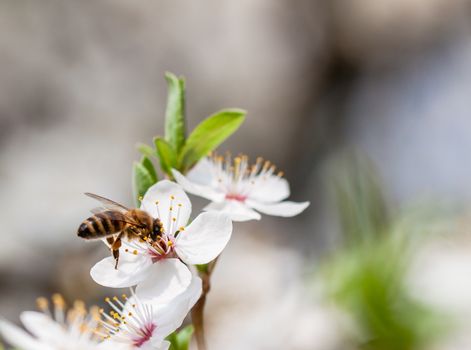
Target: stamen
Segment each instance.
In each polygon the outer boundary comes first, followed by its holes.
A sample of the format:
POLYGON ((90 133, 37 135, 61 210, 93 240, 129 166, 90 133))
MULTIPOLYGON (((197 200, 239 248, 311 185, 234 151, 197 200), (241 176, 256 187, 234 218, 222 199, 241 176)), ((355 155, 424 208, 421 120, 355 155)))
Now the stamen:
POLYGON ((157 211, 157 214, 160 219, 161 217, 161 215, 159 209, 159 201, 157 200, 156 199, 155 203, 157 211))
POLYGON ((56 321, 60 323, 64 323, 64 316, 65 302, 63 298, 60 294, 57 293, 52 295, 52 301, 54 305, 54 316, 56 321))
POLYGON ((49 311, 49 304, 47 299, 43 297, 38 297, 36 301, 37 306, 40 310, 40 311, 44 312, 49 311))

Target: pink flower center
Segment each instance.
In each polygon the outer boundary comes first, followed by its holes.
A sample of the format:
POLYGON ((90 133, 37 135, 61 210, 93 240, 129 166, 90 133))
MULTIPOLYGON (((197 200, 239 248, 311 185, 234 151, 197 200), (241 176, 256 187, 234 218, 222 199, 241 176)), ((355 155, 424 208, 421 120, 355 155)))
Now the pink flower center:
POLYGON ((148 253, 151 258, 153 263, 155 263, 166 258, 174 257, 174 252, 175 240, 173 236, 169 236, 165 235, 166 236, 160 236, 157 241, 149 242, 148 253))
POLYGON ((155 324, 151 323, 146 325, 145 324, 144 328, 140 329, 139 332, 140 337, 136 339, 133 340, 133 346, 139 348, 151 338, 153 334, 153 332, 157 327, 155 324))
POLYGON ((228 193, 225 198, 228 200, 233 200, 241 202, 245 202, 245 201, 247 198, 247 196, 241 195, 240 194, 228 193))

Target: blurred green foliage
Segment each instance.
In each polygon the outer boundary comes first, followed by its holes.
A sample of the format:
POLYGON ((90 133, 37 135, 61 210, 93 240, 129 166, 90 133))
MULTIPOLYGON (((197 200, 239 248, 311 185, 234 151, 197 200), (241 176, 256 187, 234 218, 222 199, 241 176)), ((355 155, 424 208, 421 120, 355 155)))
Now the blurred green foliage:
POLYGON ((188 325, 180 330, 173 333, 167 337, 167 339, 171 344, 169 350, 188 350, 191 339, 192 336, 194 332, 194 328, 193 325, 188 325))
POLYGON ((424 349, 428 343, 443 334, 447 327, 438 313, 432 310, 410 296, 406 284, 407 273, 412 259, 424 236, 420 224, 394 216, 386 200, 376 172, 368 160, 356 156, 336 167, 333 187, 342 229, 342 248, 334 253, 325 263, 322 274, 327 294, 334 302, 350 316, 359 333, 355 348, 373 350, 411 350, 424 349))

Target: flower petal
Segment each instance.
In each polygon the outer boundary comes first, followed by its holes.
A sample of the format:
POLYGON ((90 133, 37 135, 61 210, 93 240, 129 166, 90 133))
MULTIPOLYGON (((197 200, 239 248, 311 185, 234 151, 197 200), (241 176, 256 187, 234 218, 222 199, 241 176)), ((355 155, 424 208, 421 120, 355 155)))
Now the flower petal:
POLYGON ((21 313, 20 318, 25 328, 35 336, 41 341, 52 346, 58 346, 62 344, 67 344, 68 341, 70 341, 70 337, 66 333, 62 327, 56 322, 48 316, 43 313, 32 311, 26 311, 21 313))
POLYGON ((178 222, 173 223, 175 227, 185 226, 188 221, 191 213, 191 202, 181 186, 176 183, 166 180, 162 180, 149 188, 145 195, 141 203, 141 209, 145 210, 155 218, 160 218, 168 234, 174 234, 169 229, 173 217, 178 217, 178 222))
POLYGON ((203 264, 208 263, 217 257, 222 251, 227 244, 232 234, 232 224, 230 216, 224 213, 214 212, 207 212, 199 215, 185 230, 180 232, 175 241, 175 250, 178 256, 187 264, 203 264))
POLYGON ((93 266, 90 272, 91 278, 97 283, 106 287, 117 288, 130 287, 135 285, 146 279, 150 272, 150 268, 152 265, 152 260, 150 257, 143 254, 134 255, 126 252, 122 249, 120 249, 120 258, 118 266, 118 269, 115 269, 115 260, 111 257, 104 258, 93 266))
POLYGON ((194 195, 198 196, 217 202, 223 201, 225 197, 225 193, 218 191, 213 187, 209 185, 202 185, 191 181, 186 177, 179 172, 173 168, 172 173, 177 183, 181 185, 185 191, 194 195))
POLYGON ((54 350, 54 348, 48 345, 42 343, 18 327, 4 320, 0 320, 0 333, 4 339, 12 345, 21 349, 26 350, 54 350))
POLYGON ((202 159, 188 172, 187 177, 189 181, 197 184, 211 186, 216 181, 214 167, 214 163, 207 157, 202 159))
POLYGON ((165 341, 150 339, 150 341, 142 345, 139 349, 142 350, 168 350, 170 346, 171 343, 167 341, 165 341))
POLYGON ((303 211, 309 206, 310 202, 301 202, 299 203, 295 202, 287 201, 276 203, 262 203, 255 201, 251 200, 247 200, 246 203, 251 207, 265 214, 284 217, 291 217, 299 214, 303 211))
POLYGON ((260 220, 261 216, 260 214, 253 210, 248 206, 241 202, 233 200, 229 200, 219 203, 212 202, 203 209, 204 210, 209 212, 216 211, 226 214, 230 216, 231 220, 240 222, 244 221, 253 220, 260 220))
POLYGON ((178 295, 165 306, 157 305, 153 309, 153 318, 159 326, 153 336, 157 339, 163 339, 178 328, 183 322, 188 313, 198 300, 200 298, 202 291, 202 280, 197 276, 193 276, 192 280, 186 291, 178 295))
POLYGON ((152 265, 148 277, 137 286, 136 293, 142 300, 153 300, 153 302, 164 304, 170 301, 177 295, 185 291, 191 283, 192 277, 191 272, 186 265, 182 263, 179 259, 164 259, 157 262, 152 265))
POLYGON ((289 184, 287 180, 278 176, 272 175, 267 176, 265 175, 258 177, 251 182, 246 185, 250 188, 248 193, 248 197, 253 200, 266 203, 269 202, 278 202, 287 198, 290 194, 289 184))

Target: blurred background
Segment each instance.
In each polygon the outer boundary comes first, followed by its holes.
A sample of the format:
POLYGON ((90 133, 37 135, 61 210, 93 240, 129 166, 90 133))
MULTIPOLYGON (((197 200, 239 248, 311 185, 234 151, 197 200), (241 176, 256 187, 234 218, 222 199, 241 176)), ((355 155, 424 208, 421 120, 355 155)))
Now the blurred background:
MULTIPOLYGON (((190 129, 205 117, 224 107, 239 107, 249 111, 245 124, 222 148, 270 159, 283 170, 291 184, 293 201, 311 200, 311 206, 300 216, 288 219, 264 217, 262 221, 239 224, 217 267, 207 310, 209 348, 270 350, 417 349, 446 350, 471 348, 471 166, 468 161, 471 148, 471 0, 392 0, 206 1, 202 2, 123 0, 72 1, 54 0, 0 0, 0 316, 17 323, 20 311, 34 309, 35 299, 59 291, 69 300, 80 298, 92 305, 114 291, 95 285, 89 276, 89 268, 108 253, 102 244, 79 241, 76 229, 95 204, 81 193, 94 192, 127 204, 132 204, 131 163, 140 157, 135 148, 137 142, 150 143, 154 135, 162 135, 166 96, 165 71, 171 71, 187 78, 187 111, 190 129)), ((206 203, 195 198, 195 210, 206 203)))

